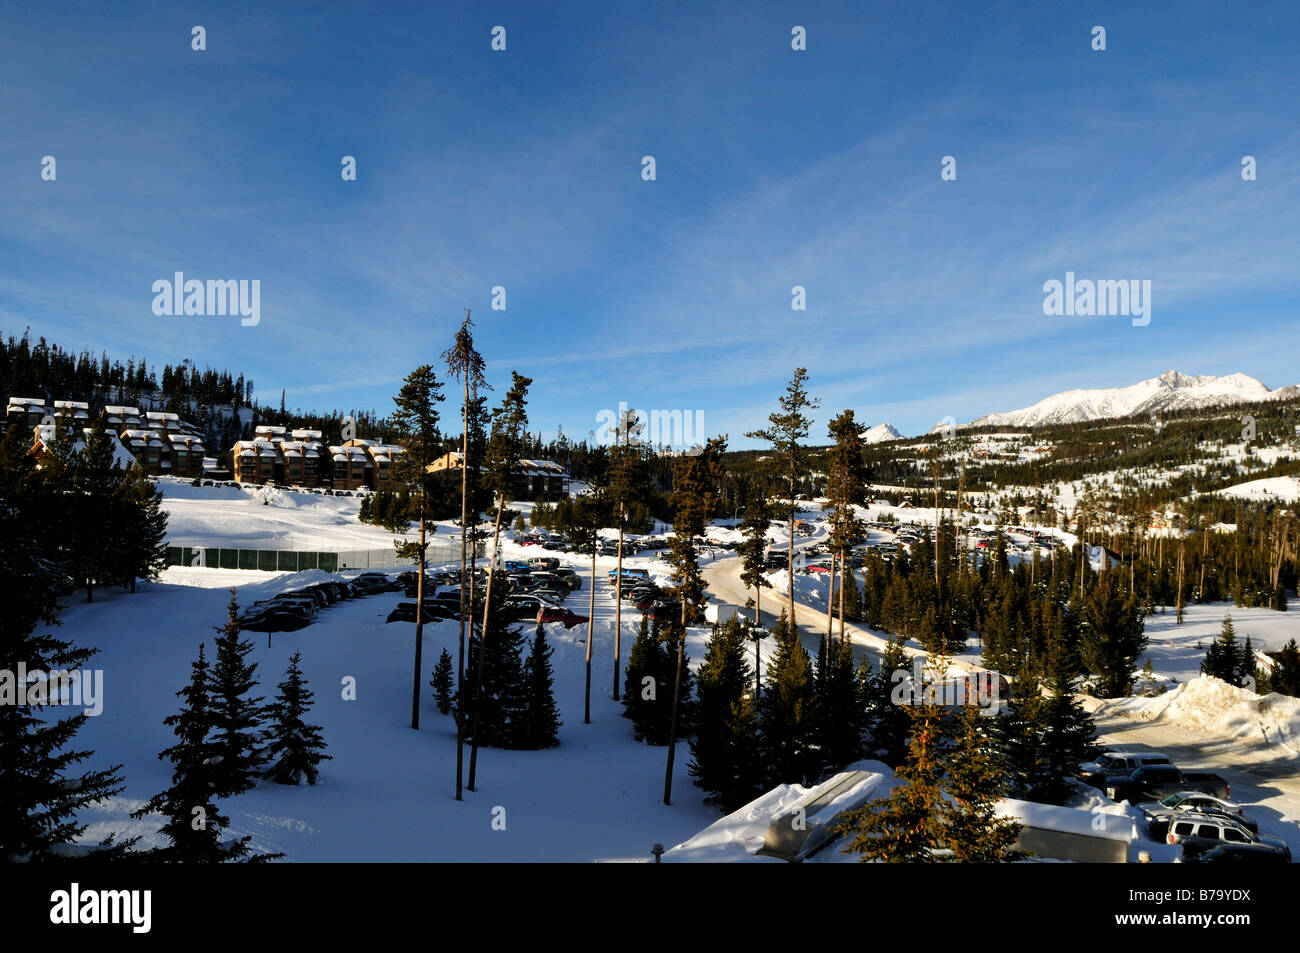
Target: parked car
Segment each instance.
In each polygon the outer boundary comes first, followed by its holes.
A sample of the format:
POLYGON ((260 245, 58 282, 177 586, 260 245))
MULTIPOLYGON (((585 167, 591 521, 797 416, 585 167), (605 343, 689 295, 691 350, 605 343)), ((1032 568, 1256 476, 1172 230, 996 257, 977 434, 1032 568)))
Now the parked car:
POLYGON ((1079 764, 1080 779, 1095 787, 1102 788, 1107 778, 1129 775, 1133 770, 1150 764, 1163 765, 1172 765, 1171 759, 1163 753, 1155 752, 1108 751, 1098 756, 1093 762, 1079 764))
POLYGON ((1291 859, 1290 847, 1282 839, 1268 835, 1255 834, 1227 815, 1189 812, 1173 821, 1166 836, 1166 843, 1182 845, 1185 857, 1193 857, 1226 843, 1237 844, 1263 845, 1283 853, 1289 863, 1291 859))
POLYGON ((1226 842, 1200 853, 1184 857, 1188 860, 1203 863, 1292 863, 1289 847, 1268 843, 1246 843, 1226 842))
POLYGON ((296 631, 311 624, 311 618, 302 612, 294 609, 270 606, 246 614, 240 617, 239 622, 240 628, 244 630, 263 632, 296 631))
POLYGON ((582 585, 582 579, 573 568, 566 566, 561 566, 551 571, 572 591, 576 591, 581 589, 582 585))
POLYGON ((1200 792, 1181 791, 1169 795, 1161 800, 1142 803, 1137 806, 1147 817, 1151 835, 1155 839, 1163 840, 1172 819, 1185 812, 1219 813, 1232 817, 1253 833, 1258 833, 1258 822, 1246 815, 1240 806, 1230 801, 1200 792))
POLYGON ((589 617, 577 614, 567 608, 553 607, 542 607, 537 611, 536 621, 542 623, 561 622, 567 630, 576 625, 587 622, 589 617))
MULTIPOLYGON (((435 600, 426 600, 423 605, 423 623, 430 623, 444 620, 453 617, 450 609, 442 603, 435 600)), ((399 622, 416 622, 416 602, 402 602, 390 612, 386 619, 386 623, 399 622)))
POLYGON ((1170 794, 1187 791, 1209 794, 1222 798, 1230 797, 1230 784, 1220 775, 1208 772, 1184 772, 1172 765, 1150 764, 1136 769, 1127 776, 1107 778, 1103 791, 1111 800, 1137 802, 1142 799, 1161 798, 1170 794))
POLYGON ((376 572, 368 572, 361 574, 352 580, 353 586, 359 586, 369 593, 376 593, 394 591, 400 591, 403 587, 385 574, 376 572))
POLYGON ((519 620, 535 619, 538 612, 544 608, 560 609, 558 605, 551 601, 535 594, 511 594, 504 600, 503 611, 508 619, 519 620))

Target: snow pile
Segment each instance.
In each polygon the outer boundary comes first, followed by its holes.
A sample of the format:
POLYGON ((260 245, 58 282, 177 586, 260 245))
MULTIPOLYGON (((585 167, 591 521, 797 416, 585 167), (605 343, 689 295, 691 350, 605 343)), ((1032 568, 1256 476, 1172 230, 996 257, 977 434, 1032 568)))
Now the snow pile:
POLYGON ((1203 676, 1192 680, 1165 694, 1152 698, 1125 699, 1114 703, 1116 708, 1133 717, 1149 721, 1161 721, 1191 732, 1220 736, 1250 742, 1280 745, 1293 752, 1300 753, 1300 699, 1274 693, 1262 697, 1249 689, 1234 686, 1215 677, 1203 676))
POLYGON ((251 498, 255 503, 285 508, 295 507, 299 504, 297 499, 291 499, 290 495, 281 489, 270 486, 260 486, 251 493, 251 498))

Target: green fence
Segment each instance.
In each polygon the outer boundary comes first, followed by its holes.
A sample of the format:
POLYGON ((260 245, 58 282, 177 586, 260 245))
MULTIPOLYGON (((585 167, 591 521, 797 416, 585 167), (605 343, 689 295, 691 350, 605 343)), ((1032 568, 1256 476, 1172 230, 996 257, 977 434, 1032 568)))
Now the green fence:
POLYGON ((167 565, 231 569, 239 569, 273 571, 297 571, 309 569, 320 569, 335 573, 340 567, 340 554, 335 552, 220 548, 179 546, 168 546, 167 551, 167 565))
MULTIPOLYGON (((247 570, 294 571, 313 569, 335 572, 341 569, 411 569, 415 563, 411 560, 397 558, 393 549, 341 549, 336 551, 236 548, 222 546, 168 545, 166 552, 167 565, 247 570)), ((428 565, 459 561, 459 545, 430 543, 426 551, 428 565)), ((478 557, 482 559, 486 546, 479 542, 476 547, 478 557)))

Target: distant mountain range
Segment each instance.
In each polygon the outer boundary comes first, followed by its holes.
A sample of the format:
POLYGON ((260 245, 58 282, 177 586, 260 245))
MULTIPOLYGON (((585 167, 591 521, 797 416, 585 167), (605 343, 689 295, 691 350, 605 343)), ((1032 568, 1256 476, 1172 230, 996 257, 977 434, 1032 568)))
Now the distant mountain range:
MULTIPOLYGON (((1272 390, 1255 378, 1239 373, 1220 377, 1203 375, 1193 377, 1171 370, 1162 375, 1124 388, 1104 389, 1078 389, 1060 392, 1022 410, 988 414, 960 427, 996 426, 1022 428, 1078 423, 1107 418, 1157 414, 1188 409, 1300 396, 1300 386, 1289 385, 1272 390)), ((943 425, 938 423, 930 432, 937 432, 943 425)))

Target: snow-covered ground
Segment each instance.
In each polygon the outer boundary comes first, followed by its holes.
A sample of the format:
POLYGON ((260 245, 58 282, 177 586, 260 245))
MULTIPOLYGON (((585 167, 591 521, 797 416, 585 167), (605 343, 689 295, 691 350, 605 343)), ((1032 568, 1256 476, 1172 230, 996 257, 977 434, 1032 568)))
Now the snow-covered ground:
MULTIPOLYGON (((654 842, 675 844, 717 818, 688 776, 689 746, 678 744, 671 808, 662 804, 666 748, 636 743, 620 703, 612 701, 613 600, 603 582, 597 592, 591 724, 582 724, 586 626, 548 625, 562 725, 559 748, 535 752, 479 750, 478 790, 455 802, 455 723, 435 709, 428 681, 443 647, 455 657, 459 625, 452 620, 425 626, 420 731, 410 729, 414 625, 384 623, 385 616, 404 596, 394 593, 349 600, 321 609, 315 623, 295 633, 252 634, 261 693, 272 697, 292 652, 302 650, 304 672, 316 697, 313 719, 322 726, 333 760, 324 763, 318 785, 293 788, 268 783, 219 805, 238 834, 252 834, 256 850, 285 852, 287 861, 599 861, 648 859, 654 842), (356 700, 344 701, 341 686, 346 677, 356 678, 356 700), (494 808, 505 808, 505 830, 493 829, 494 808)), ((89 843, 113 831, 144 834, 145 844, 156 842, 157 821, 131 821, 127 814, 170 783, 169 766, 156 755, 175 740, 161 720, 178 709, 175 692, 186 684, 199 643, 210 638, 225 616, 229 587, 236 587, 241 606, 328 577, 319 571, 290 574, 174 567, 132 596, 101 589, 94 604, 72 602, 62 614, 62 635, 102 650, 90 664, 104 672, 104 711, 88 720, 75 742, 96 751, 90 767, 122 763, 126 792, 81 816, 89 843)), ((566 605, 586 615, 590 578, 566 605)), ((698 665, 708 630, 693 631, 688 650, 698 665)), ((624 665, 637 628, 625 611, 624 665)), ((613 559, 598 564, 601 576, 613 559)))

